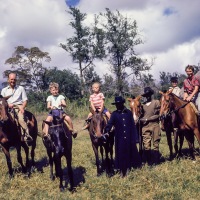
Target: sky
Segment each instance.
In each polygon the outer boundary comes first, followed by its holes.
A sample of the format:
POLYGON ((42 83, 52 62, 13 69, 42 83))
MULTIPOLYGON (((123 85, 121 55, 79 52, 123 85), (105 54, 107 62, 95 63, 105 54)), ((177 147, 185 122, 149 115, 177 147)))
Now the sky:
MULTIPOLYGON (((16 46, 23 46, 28 48, 36 46, 41 50, 49 53, 52 60, 44 66, 51 67, 57 66, 60 70, 69 69, 77 73, 76 64, 73 63, 69 54, 58 45, 61 43, 65 43, 66 39, 74 34, 69 25, 71 18, 67 11, 69 5, 78 7, 82 12, 87 14, 86 24, 90 25, 94 15, 105 11, 105 7, 113 11, 119 10, 121 14, 133 20, 137 21, 139 31, 144 42, 144 44, 138 46, 136 51, 141 57, 149 60, 154 59, 154 64, 150 72, 155 79, 159 79, 159 71, 184 73, 185 66, 189 64, 194 65, 200 65, 200 14, 199 10, 200 4, 200 0, 108 0, 33 0, 0 0, 0 83, 5 80, 2 75, 3 71, 10 69, 10 66, 5 64, 6 59, 12 56, 16 46)), ((96 72, 101 75, 107 72, 107 64, 105 60, 104 62, 97 62, 96 72)))

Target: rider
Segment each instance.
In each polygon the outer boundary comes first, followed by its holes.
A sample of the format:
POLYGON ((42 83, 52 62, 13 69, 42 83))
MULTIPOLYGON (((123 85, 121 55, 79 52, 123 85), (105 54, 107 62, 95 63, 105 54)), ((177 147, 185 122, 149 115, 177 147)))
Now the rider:
MULTIPOLYGON (((73 137, 76 138, 77 134, 78 133, 73 130, 73 124, 71 118, 67 115, 66 114, 63 110, 64 107, 66 107, 66 103, 65 98, 64 96, 59 94, 59 84, 54 82, 51 82, 49 86, 50 93, 53 95, 48 96, 46 102, 47 100, 47 109, 51 110, 50 111, 46 119, 46 121, 50 121, 49 122, 53 121, 53 115, 58 116, 60 116, 60 111, 63 117, 64 115, 65 117, 64 119, 67 123, 68 127, 71 132, 73 137)), ((48 130, 49 126, 45 123, 43 130, 44 135, 42 136, 46 137, 48 134, 48 130)))
POLYGON ((179 97, 181 97, 181 90, 179 86, 178 88, 178 78, 176 77, 171 77, 170 82, 171 80, 171 87, 169 87, 170 90, 173 89, 172 92, 174 94, 179 97))
POLYGON ((199 87, 200 85, 198 80, 194 75, 194 67, 190 65, 186 66, 185 70, 187 74, 188 77, 185 79, 183 85, 184 83, 184 95, 183 99, 187 101, 192 101, 197 107, 198 111, 200 111, 200 98, 199 87))
MULTIPOLYGON (((110 112, 106 109, 104 105, 104 101, 105 97, 104 97, 103 93, 100 92, 100 83, 96 82, 92 84, 92 88, 93 94, 89 96, 91 97, 89 99, 90 103, 90 107, 95 113, 96 109, 100 112, 102 112, 102 110, 105 115, 106 115, 109 120, 110 118, 110 112)), ((87 123, 82 129, 84 130, 88 128, 89 127, 89 123, 91 118, 93 114, 90 112, 88 115, 87 120, 86 118, 86 123, 87 123)))
POLYGON ((8 76, 8 86, 2 89, 1 94, 4 97, 8 97, 10 96, 7 101, 8 102, 8 106, 10 109, 14 109, 13 112, 11 112, 12 117, 15 118, 16 118, 17 121, 17 122, 21 128, 21 133, 23 137, 22 140, 27 141, 32 141, 32 137, 30 136, 28 127, 26 122, 25 119, 24 112, 25 114, 25 108, 27 104, 27 100, 28 100, 25 90, 23 86, 18 86, 16 85, 17 77, 15 73, 11 72, 8 76), (16 113, 17 117, 17 118, 15 116, 16 113))

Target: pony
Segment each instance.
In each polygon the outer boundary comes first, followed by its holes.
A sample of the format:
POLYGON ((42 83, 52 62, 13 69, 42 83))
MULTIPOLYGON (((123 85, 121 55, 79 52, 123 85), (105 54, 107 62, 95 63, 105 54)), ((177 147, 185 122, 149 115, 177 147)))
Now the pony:
POLYGON ((107 120, 103 113, 96 110, 96 111, 91 113, 93 113, 89 127, 89 133, 92 145, 93 150, 95 155, 96 160, 97 172, 97 176, 100 176, 102 172, 102 167, 100 164, 98 149, 100 148, 100 151, 102 159, 102 163, 103 163, 103 159, 104 149, 105 151, 106 169, 107 175, 111 176, 113 172, 112 173, 113 160, 113 156, 114 136, 114 131, 110 132, 110 134, 105 138, 103 137, 104 131, 104 129, 107 123, 107 120), (109 154, 110 156, 110 161, 109 158, 109 154))
POLYGON ((72 168, 72 137, 71 133, 68 128, 64 122, 64 116, 61 118, 57 116, 53 116, 53 122, 43 121, 42 128, 44 127, 44 123, 46 123, 49 125, 48 136, 50 137, 44 138, 43 139, 43 143, 46 148, 47 154, 49 159, 50 169, 50 176, 51 180, 52 180, 56 179, 53 173, 53 166, 55 163, 55 168, 56 176, 59 177, 60 181, 59 187, 61 192, 64 190, 63 179, 63 171, 61 165, 61 159, 63 155, 66 159, 68 171, 68 175, 70 183, 70 190, 73 191, 74 189, 73 171, 72 168))
MULTIPOLYGON (((15 147, 17 151, 17 159, 21 166, 22 170, 22 172, 26 172, 29 167, 30 167, 29 156, 29 146, 31 146, 32 147, 31 152, 31 169, 34 170, 35 164, 34 158, 35 154, 36 141, 38 132, 37 121, 35 117, 31 112, 27 111, 25 111, 25 118, 27 119, 28 129, 29 127, 29 132, 33 140, 28 142, 27 143, 22 140, 21 129, 18 124, 17 124, 15 119, 12 117, 10 112, 8 112, 8 106, 7 99, 10 97, 4 97, 0 96, 0 143, 3 151, 6 157, 7 165, 10 178, 14 177, 11 158, 9 151, 10 147, 15 147), (26 162, 25 167, 22 160, 21 152, 21 148, 22 146, 25 152, 26 162)), ((29 170, 29 174, 30 176, 30 172, 29 170)))
MULTIPOLYGON (((172 93, 172 89, 166 92, 167 93, 159 92, 162 94, 161 101, 160 117, 162 126, 166 128, 165 120, 170 121, 168 117, 172 117, 174 118, 173 122, 177 122, 176 123, 177 128, 182 131, 188 143, 189 148, 190 152, 190 157, 195 160, 194 149, 194 135, 195 135, 200 146, 200 136, 198 120, 198 116, 197 116, 193 107, 190 102, 185 101, 179 98, 179 97, 172 93)), ((183 143, 183 135, 180 134, 178 135, 182 137, 181 142, 182 143, 183 143)), ((179 149, 179 154, 181 150, 181 149, 179 149)), ((180 147, 181 148, 182 144, 181 143, 180 147)), ((172 124, 171 121, 170 124, 172 124)))

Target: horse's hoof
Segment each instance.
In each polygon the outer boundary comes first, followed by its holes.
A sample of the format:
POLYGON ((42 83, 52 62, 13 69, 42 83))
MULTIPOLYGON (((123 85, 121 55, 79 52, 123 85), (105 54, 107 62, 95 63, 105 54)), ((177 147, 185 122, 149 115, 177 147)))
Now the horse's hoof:
POLYGON ((14 174, 10 174, 9 176, 9 180, 12 180, 14 178, 14 174))
POLYGON ((64 191, 64 187, 62 187, 64 186, 60 187, 60 192, 63 192, 64 191))
POLYGON ((51 178, 50 179, 53 181, 55 180, 55 176, 53 175, 49 177, 51 178))
POLYGON ((72 193, 78 192, 77 191, 75 187, 74 187, 70 187, 69 191, 72 193))

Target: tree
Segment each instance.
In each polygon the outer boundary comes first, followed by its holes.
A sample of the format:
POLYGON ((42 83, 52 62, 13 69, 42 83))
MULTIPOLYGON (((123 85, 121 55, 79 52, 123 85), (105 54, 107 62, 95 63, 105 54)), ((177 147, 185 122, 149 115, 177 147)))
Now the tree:
MULTIPOLYGON (((17 46, 12 56, 5 61, 5 64, 10 64, 12 71, 16 73, 18 75, 18 79, 19 83, 28 89, 30 89, 38 92, 42 92, 43 82, 42 78, 44 73, 45 73, 45 67, 43 66, 43 62, 50 62, 51 59, 48 52, 44 52, 42 51, 37 47, 26 48, 23 46, 17 46)), ((11 70, 8 70, 4 71, 4 76, 7 76, 11 71, 11 70)))
MULTIPOLYGON (((81 91, 80 84, 80 80, 77 74, 73 73, 69 70, 59 70, 55 67, 56 68, 49 69, 46 73, 46 81, 45 79, 46 85, 48 85, 49 87, 50 82, 56 82, 59 84, 60 92, 61 93, 63 93, 67 98, 71 100, 71 99, 75 99, 80 97, 80 89, 81 91)), ((48 90, 48 88, 45 89, 48 90)))
POLYGON ((80 10, 74 7, 69 7, 70 10, 69 13, 73 18, 71 22, 70 23, 71 26, 74 30, 74 34, 76 34, 72 37, 67 39, 66 44, 60 44, 61 47, 69 53, 72 58, 73 62, 78 63, 79 67, 78 68, 80 74, 81 86, 81 94, 84 95, 85 82, 84 75, 84 71, 89 67, 93 65, 93 60, 98 57, 98 58, 102 58, 103 50, 102 52, 98 46, 100 46, 101 48, 102 40, 101 33, 101 29, 95 28, 95 27, 92 29, 84 25, 83 23, 86 18, 86 14, 85 13, 81 13, 80 10))
POLYGON ((103 28, 105 39, 105 54, 109 60, 111 66, 111 70, 116 78, 116 82, 118 93, 122 95, 124 88, 125 84, 124 84, 127 77, 132 75, 137 76, 143 71, 149 70, 151 66, 147 64, 147 60, 142 59, 136 54, 135 50, 135 46, 144 43, 139 36, 137 28, 137 24, 135 20, 133 21, 122 15, 117 10, 116 13, 112 12, 106 7, 106 12, 99 15, 98 22, 99 26, 103 28), (132 70, 129 74, 127 69, 132 70))

